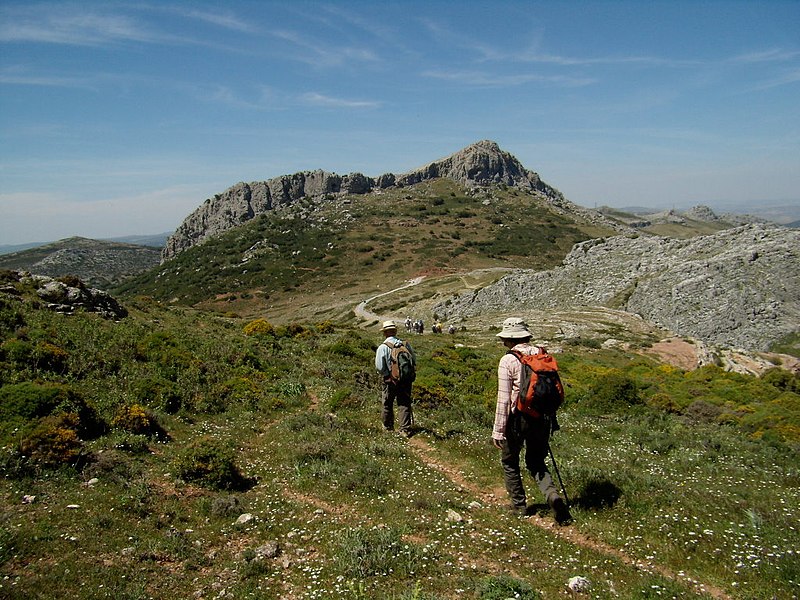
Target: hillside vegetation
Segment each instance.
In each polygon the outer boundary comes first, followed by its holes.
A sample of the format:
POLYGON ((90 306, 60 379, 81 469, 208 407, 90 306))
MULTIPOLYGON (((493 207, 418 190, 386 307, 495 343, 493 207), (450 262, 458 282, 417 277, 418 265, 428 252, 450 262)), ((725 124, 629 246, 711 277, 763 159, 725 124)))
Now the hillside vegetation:
MULTIPOLYGON (((689 373, 621 350, 600 350, 598 341, 579 337, 558 354, 568 398, 552 446, 576 521, 571 527, 556 528, 545 506, 534 506, 526 519, 508 513, 497 453, 489 444, 494 408, 496 364, 503 351, 491 329, 412 337, 421 364, 415 387, 415 435, 409 441, 382 431, 373 358, 380 336, 341 322, 309 319, 301 312, 281 323, 170 306, 140 296, 125 303, 129 316, 117 322, 82 312, 69 316, 51 312, 17 279, 7 278, 0 293, 0 598, 173 598, 524 599, 564 597, 568 580, 577 575, 591 580, 591 598, 793 598, 800 586, 799 378, 779 369, 757 378, 706 367, 689 373)), ((231 262, 219 284, 208 275, 203 294, 192 297, 184 273, 171 266, 150 289, 151 295, 175 295, 188 304, 214 293, 254 293, 242 268, 231 262), (224 287, 237 280, 243 283, 233 292, 224 287)), ((380 246, 354 253, 356 246, 382 234, 377 217, 368 228, 320 239, 348 249, 325 251, 320 260, 373 261, 378 285, 403 267, 398 257, 376 258, 380 246)), ((427 241, 458 249, 458 238, 443 239, 445 220, 472 218, 443 215, 413 219, 403 217, 436 236, 408 236, 419 250, 427 241)), ((298 283, 293 289, 311 290, 317 282, 311 272, 298 283)), ((315 246, 303 246, 294 264, 299 269, 315 246)), ((412 270, 435 268, 423 253, 412 270)), ((531 502, 539 500, 528 477, 531 502)), ((470 248, 455 256, 469 260, 470 248)))
POLYGON ((438 179, 405 188, 392 188, 363 195, 346 195, 334 201, 304 199, 288 207, 268 212, 239 227, 190 248, 146 274, 129 280, 116 290, 121 296, 148 295, 158 300, 242 315, 266 314, 277 323, 297 318, 298 304, 307 308, 304 319, 343 318, 358 300, 399 286, 406 280, 422 275, 443 274, 489 267, 525 267, 543 269, 557 265, 577 241, 599 236, 610 231, 557 214, 536 196, 505 186, 469 192, 465 187, 447 179, 438 179))

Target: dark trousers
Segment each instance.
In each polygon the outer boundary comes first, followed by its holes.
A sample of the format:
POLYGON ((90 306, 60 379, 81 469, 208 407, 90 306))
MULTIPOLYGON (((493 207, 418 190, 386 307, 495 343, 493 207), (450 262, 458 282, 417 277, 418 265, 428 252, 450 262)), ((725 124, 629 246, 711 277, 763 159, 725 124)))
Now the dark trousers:
POLYGON ((390 430, 394 430, 394 405, 396 401, 399 421, 399 429, 404 432, 410 433, 413 421, 411 392, 412 384, 401 384, 388 381, 383 383, 382 394, 382 422, 385 429, 390 430))
POLYGON ((522 480, 520 465, 520 455, 523 449, 526 468, 537 484, 546 501, 551 504, 559 495, 545 462, 548 453, 551 424, 549 418, 534 418, 519 412, 513 412, 509 417, 506 428, 506 440, 502 443, 501 457, 505 486, 512 502, 517 507, 525 507, 527 502, 525 489, 522 480))

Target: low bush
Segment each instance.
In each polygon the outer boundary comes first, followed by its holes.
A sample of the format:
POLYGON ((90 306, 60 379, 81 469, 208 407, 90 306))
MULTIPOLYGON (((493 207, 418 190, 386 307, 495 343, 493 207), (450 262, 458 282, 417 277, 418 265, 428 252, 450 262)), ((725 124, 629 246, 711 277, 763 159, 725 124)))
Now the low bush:
POLYGON ((158 422, 154 414, 139 404, 119 406, 111 423, 112 427, 122 430, 135 435, 139 435, 162 440, 168 439, 168 435, 158 422))
POLYGON ((424 379, 420 378, 414 383, 413 390, 413 399, 415 404, 425 409, 430 409, 447 406, 450 402, 447 391, 442 386, 431 379, 424 379))
POLYGON ((23 382, 22 383, 6 385, 0 388, 0 422, 3 430, 9 431, 16 427, 28 427, 39 419, 53 415, 72 414, 76 420, 74 430, 82 439, 92 439, 102 434, 107 429, 93 407, 88 404, 81 395, 67 385, 56 383, 45 383, 23 382))
POLYGON ((20 454, 28 459, 35 467, 56 467, 64 465, 69 465, 80 468, 87 462, 88 454, 84 452, 84 446, 77 433, 78 420, 76 415, 67 413, 59 415, 44 417, 20 443, 19 448, 20 454))
POLYGON ((274 335, 275 329, 271 323, 263 318, 259 318, 247 324, 243 329, 243 334, 250 336, 261 336, 274 335))
POLYGON ((241 472, 235 462, 235 453, 231 447, 217 439, 207 436, 191 441, 178 458, 175 465, 176 473, 179 478, 216 490, 242 490, 247 488, 250 483, 241 472))
POLYGON ((601 412, 616 412, 623 411, 631 407, 642 403, 639 387, 635 380, 621 371, 613 369, 601 375, 591 384, 587 395, 583 400, 583 406, 601 412))

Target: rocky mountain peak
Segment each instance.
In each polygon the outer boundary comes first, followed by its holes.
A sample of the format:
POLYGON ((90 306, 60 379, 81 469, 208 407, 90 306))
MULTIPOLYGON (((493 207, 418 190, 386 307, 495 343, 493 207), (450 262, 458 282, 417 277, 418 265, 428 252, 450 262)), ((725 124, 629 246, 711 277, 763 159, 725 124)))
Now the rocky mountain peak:
MULTIPOLYGON (((357 172, 343 176, 321 170, 309 171, 286 175, 263 181, 236 184, 224 192, 206 200, 199 208, 189 215, 169 239, 162 254, 163 261, 171 258, 187 248, 241 225, 265 212, 287 206, 302 198, 331 199, 347 194, 365 194, 377 189, 409 186, 435 178, 447 178, 469 187, 476 187, 501 184, 517 187, 540 195, 549 201, 556 212, 569 212, 587 219, 588 211, 567 201, 562 194, 542 181, 536 173, 527 169, 511 154, 502 150, 495 141, 481 140, 453 154, 401 175, 387 173, 373 179, 357 172)), ((594 213, 593 220, 605 218, 594 213)))
POLYGON ((496 184, 503 184, 537 190, 555 195, 557 192, 542 182, 537 174, 527 169, 511 154, 502 150, 496 142, 489 140, 483 140, 470 145, 447 157, 430 163, 398 178, 398 184, 408 185, 435 177, 447 178, 468 186, 496 184))

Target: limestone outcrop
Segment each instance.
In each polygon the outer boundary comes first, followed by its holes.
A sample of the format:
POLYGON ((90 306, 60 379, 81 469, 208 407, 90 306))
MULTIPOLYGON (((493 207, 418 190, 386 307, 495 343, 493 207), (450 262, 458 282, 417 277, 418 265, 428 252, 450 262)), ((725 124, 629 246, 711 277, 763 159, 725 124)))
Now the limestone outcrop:
POLYGON ((57 279, 22 271, 6 271, 0 281, 0 293, 12 297, 22 297, 25 290, 32 289, 37 297, 48 309, 64 314, 71 314, 78 311, 97 313, 106 319, 117 320, 127 317, 128 311, 116 299, 109 294, 101 290, 88 287, 80 280, 74 277, 68 277, 57 279))
POLYGON ((652 236, 616 236, 577 243, 558 268, 547 271, 520 270, 483 289, 461 295, 435 306, 435 312, 448 320, 480 314, 488 309, 513 311, 525 306, 562 309, 568 306, 606 306, 624 310, 681 335, 728 347, 765 351, 775 341, 800 329, 800 230, 753 223, 714 234, 683 240, 652 236))

